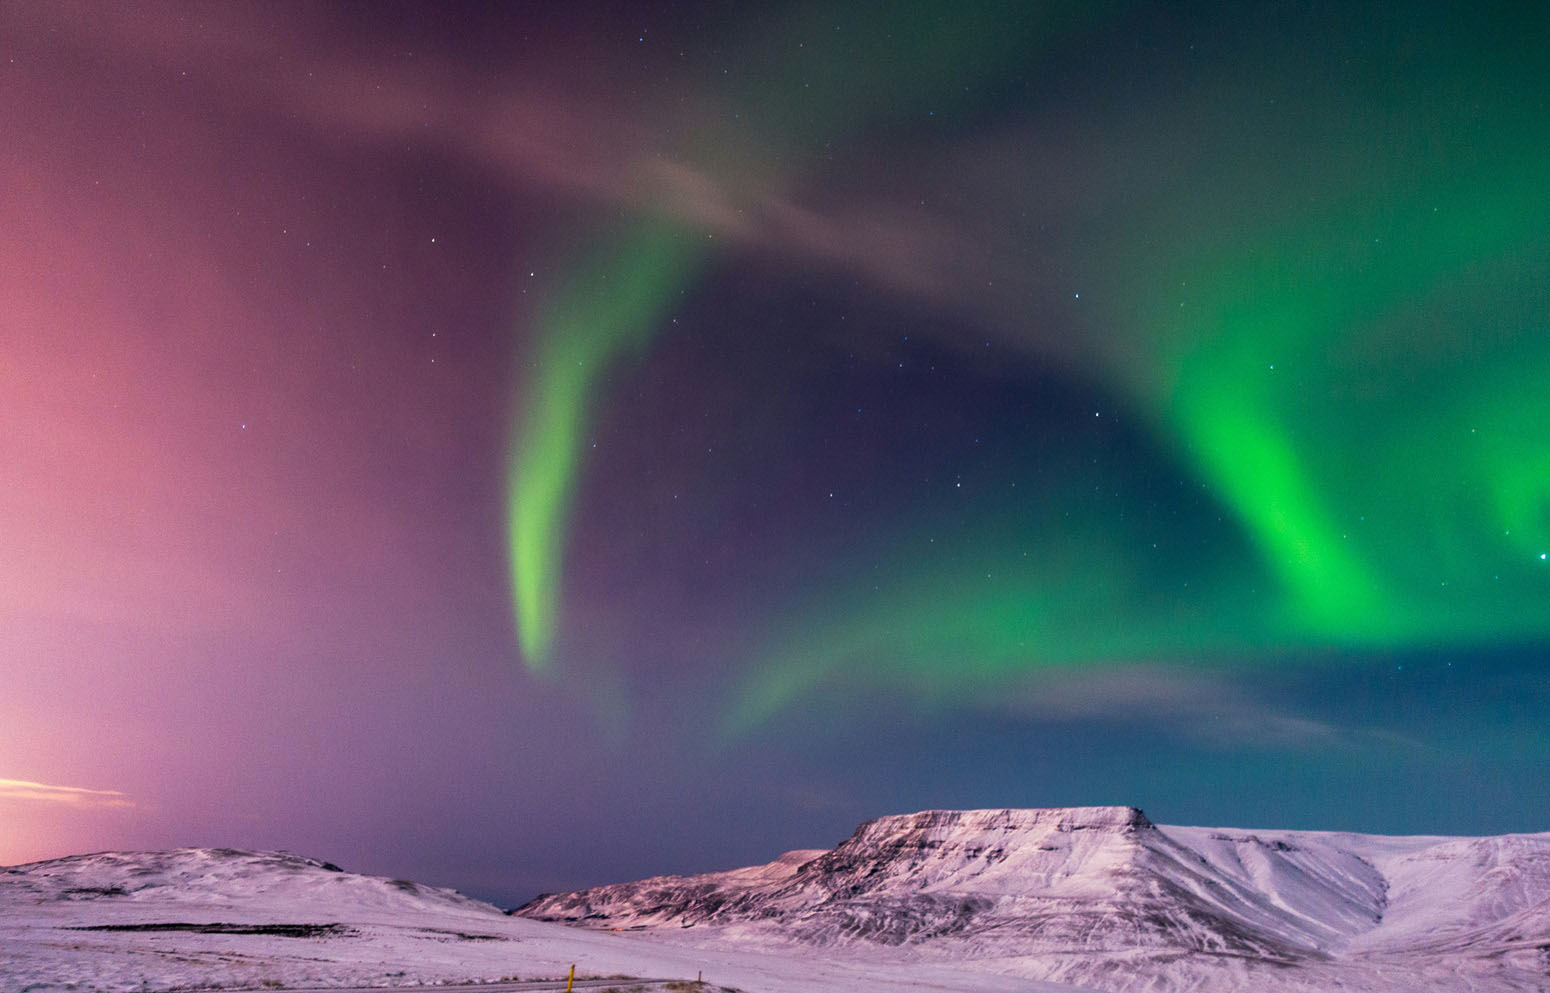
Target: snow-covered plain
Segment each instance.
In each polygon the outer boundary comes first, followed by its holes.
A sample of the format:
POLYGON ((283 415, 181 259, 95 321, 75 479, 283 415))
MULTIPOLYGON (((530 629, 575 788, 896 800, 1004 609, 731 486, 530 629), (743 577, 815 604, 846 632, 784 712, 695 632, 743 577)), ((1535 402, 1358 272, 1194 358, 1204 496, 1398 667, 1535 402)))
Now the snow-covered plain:
POLYGON ((870 821, 835 849, 789 853, 767 865, 691 877, 665 877, 540 898, 513 915, 451 891, 351 873, 296 855, 215 850, 99 854, 0 869, 0 991, 374 986, 561 976, 575 962, 580 974, 688 978, 756 993, 947 991, 1337 991, 1377 993, 1550 990, 1550 833, 1470 839, 1154 826, 1135 808, 934 811, 870 821), (226 925, 220 928, 99 929, 145 925, 226 925))

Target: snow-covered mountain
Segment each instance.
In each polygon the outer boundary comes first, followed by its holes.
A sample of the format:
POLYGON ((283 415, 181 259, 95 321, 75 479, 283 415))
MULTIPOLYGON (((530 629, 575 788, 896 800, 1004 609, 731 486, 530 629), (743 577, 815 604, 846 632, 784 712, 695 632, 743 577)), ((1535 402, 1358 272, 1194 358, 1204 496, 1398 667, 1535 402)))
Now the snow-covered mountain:
POLYGON ((450 890, 346 872, 329 863, 284 853, 202 849, 87 855, 0 869, 0 993, 386 986, 563 975, 574 962, 582 974, 693 978, 754 993, 1018 993, 1244 991, 1375 993, 1550 991, 1550 833, 1467 839, 1156 826, 1133 807, 1038 810, 932 811, 869 821, 834 849, 793 852, 762 866, 689 877, 665 877, 539 898, 511 915, 450 890))
POLYGON ((514 912, 533 919, 666 934, 694 929, 698 941, 786 943, 818 953, 921 962, 970 962, 976 969, 1115 990, 1255 989, 1432 990, 1550 990, 1550 834, 1474 838, 1394 837, 1299 831, 1256 831, 1156 826, 1134 807, 1095 807, 1039 810, 930 811, 869 821, 833 850, 791 852, 768 865, 691 877, 664 877, 539 898, 514 912))

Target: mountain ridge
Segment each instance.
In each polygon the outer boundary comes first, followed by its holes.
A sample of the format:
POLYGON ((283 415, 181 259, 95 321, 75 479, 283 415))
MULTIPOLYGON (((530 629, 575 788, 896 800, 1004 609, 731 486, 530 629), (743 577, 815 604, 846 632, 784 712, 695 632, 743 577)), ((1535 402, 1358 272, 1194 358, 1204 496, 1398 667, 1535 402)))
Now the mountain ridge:
POLYGON ((1140 979, 1140 961, 1189 960, 1203 968, 1273 970, 1407 959, 1406 968, 1474 962, 1550 975, 1550 833, 1461 838, 1282 830, 1178 827, 1155 824, 1135 806, 928 811, 870 819, 833 849, 789 853, 766 865, 693 876, 667 876, 536 898, 511 913, 533 919, 599 928, 663 931, 707 928, 732 941, 773 941, 818 948, 886 948, 922 961, 964 958, 1004 960, 1029 977, 1120 988, 1140 979))

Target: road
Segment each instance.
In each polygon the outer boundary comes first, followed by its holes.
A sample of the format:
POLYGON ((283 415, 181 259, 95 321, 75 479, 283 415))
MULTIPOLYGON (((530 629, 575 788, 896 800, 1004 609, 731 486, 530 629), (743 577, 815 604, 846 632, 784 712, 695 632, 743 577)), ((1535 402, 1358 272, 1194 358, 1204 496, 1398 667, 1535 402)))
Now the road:
MULTIPOLYGON (((567 979, 562 978, 555 980, 539 980, 455 985, 451 984, 428 987, 364 987, 313 989, 293 989, 254 991, 230 991, 230 993, 386 993, 390 991, 433 990, 437 993, 550 993, 567 989, 567 979)), ((694 981, 659 978, 626 978, 585 979, 577 978, 572 988, 576 990, 617 988, 621 990, 643 987, 654 993, 664 984, 673 982, 686 983, 693 989, 694 981)))

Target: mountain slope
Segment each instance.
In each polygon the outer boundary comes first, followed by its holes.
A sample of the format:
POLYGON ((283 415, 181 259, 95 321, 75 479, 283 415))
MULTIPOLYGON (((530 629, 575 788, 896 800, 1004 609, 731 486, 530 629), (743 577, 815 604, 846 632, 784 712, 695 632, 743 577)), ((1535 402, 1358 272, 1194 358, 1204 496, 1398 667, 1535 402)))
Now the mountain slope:
POLYGON ((1253 982, 1262 986, 1320 989, 1338 976, 1349 989, 1543 989, 1550 951, 1550 834, 1478 839, 1394 838, 1334 833, 1158 827, 1133 807, 1038 810, 930 811, 869 821, 832 851, 791 853, 766 866, 693 877, 665 877, 539 898, 514 912, 543 921, 658 931, 709 928, 722 940, 786 942, 865 955, 883 948, 916 961, 970 960, 1020 975, 1114 988, 1183 989, 1202 981, 1253 982))

